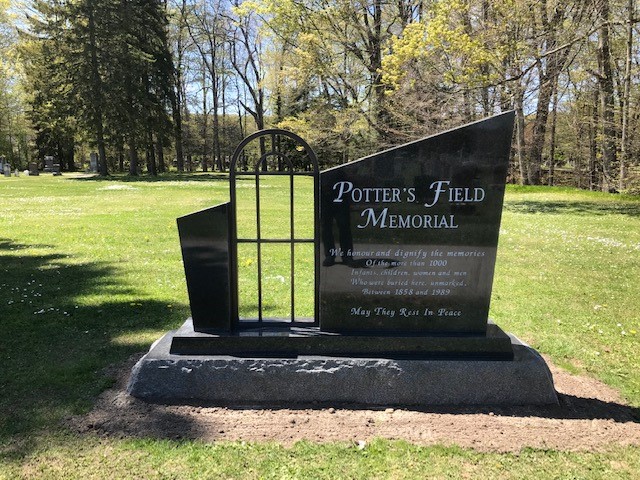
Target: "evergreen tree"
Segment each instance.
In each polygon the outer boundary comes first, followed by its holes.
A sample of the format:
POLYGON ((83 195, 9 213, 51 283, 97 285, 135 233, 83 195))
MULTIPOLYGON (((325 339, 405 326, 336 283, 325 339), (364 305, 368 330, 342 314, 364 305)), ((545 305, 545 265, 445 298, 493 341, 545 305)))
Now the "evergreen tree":
POLYGON ((25 47, 33 56, 28 75, 36 93, 32 102, 33 120, 41 138, 49 131, 56 131, 56 119, 62 119, 68 127, 76 119, 98 150, 100 175, 107 175, 107 149, 121 151, 121 145, 126 143, 129 153, 130 174, 135 175, 139 172, 139 151, 147 150, 148 170, 154 174, 157 170, 155 151, 157 138, 165 139, 163 132, 170 128, 168 110, 172 91, 173 65, 166 38, 167 21, 163 7, 158 0, 76 0, 58 4, 55 0, 37 0, 34 6, 39 15, 30 19, 31 36, 25 47), (51 106, 57 115, 45 113, 51 106))

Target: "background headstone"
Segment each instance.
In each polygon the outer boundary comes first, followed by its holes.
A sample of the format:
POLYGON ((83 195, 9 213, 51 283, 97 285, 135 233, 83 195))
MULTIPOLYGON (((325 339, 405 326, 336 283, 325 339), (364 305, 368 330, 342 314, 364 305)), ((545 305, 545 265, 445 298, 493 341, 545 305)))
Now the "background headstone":
POLYGON ((44 167, 44 171, 49 173, 53 172, 54 157, 52 156, 45 156, 44 159, 45 164, 44 167))

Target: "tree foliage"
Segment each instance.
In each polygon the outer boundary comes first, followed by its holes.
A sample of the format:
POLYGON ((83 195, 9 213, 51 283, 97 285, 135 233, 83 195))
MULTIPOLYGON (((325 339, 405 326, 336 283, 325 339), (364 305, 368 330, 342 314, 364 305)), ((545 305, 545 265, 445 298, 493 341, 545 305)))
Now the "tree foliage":
POLYGON ((29 131, 23 107, 23 100, 24 94, 19 81, 21 77, 21 68, 17 58, 15 30, 13 28, 13 19, 10 10, 10 2, 6 0, 0 0, 0 155, 15 168, 24 166, 28 157, 28 135, 29 131))
MULTIPOLYGON (((35 0, 21 43, 24 78, 37 155, 56 153, 70 168, 80 145, 88 143, 99 151, 102 169, 127 167, 132 175, 144 170, 153 173, 167 167, 166 149, 178 170, 198 168, 224 170, 236 143, 253 130, 276 126, 290 129, 310 140, 326 165, 344 162, 377 150, 510 109, 517 111, 511 179, 525 184, 570 183, 592 189, 631 190, 640 182, 637 103, 640 95, 638 14, 635 0, 361 0, 168 0, 35 0)), ((7 29, 0 28, 0 60, 5 66, 7 29)), ((20 110, 15 104, 1 112, 20 110)), ((0 82, 9 78, 3 69, 0 82)))
POLYGON ((126 145, 129 155, 129 172, 134 175, 139 171, 139 151, 145 151, 148 171, 156 173, 156 137, 165 138, 170 122, 168 113, 173 85, 173 65, 166 34, 167 20, 161 4, 155 0, 77 0, 62 2, 55 0, 36 0, 33 5, 35 14, 29 17, 30 27, 22 43, 28 81, 32 95, 29 101, 39 152, 51 151, 52 144, 69 144, 84 139, 98 150, 100 174, 107 174, 107 151, 121 156, 126 145))

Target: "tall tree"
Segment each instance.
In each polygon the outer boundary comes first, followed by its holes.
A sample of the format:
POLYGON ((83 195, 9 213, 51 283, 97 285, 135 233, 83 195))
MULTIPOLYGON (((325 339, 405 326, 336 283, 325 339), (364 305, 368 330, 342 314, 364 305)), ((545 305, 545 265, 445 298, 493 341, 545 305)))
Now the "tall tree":
POLYGON ((619 177, 619 189, 624 190, 626 186, 627 167, 631 160, 631 154, 630 129, 631 125, 630 116, 632 68, 633 64, 634 44, 635 0, 627 0, 627 16, 625 53, 622 101, 621 128, 621 153, 619 177))
MULTIPOLYGON (((541 54, 536 58, 536 68, 538 72, 538 87, 536 109, 536 114, 532 130, 532 138, 529 153, 526 183, 538 185, 541 181, 541 175, 542 159, 546 138, 549 109, 553 95, 558 87, 558 79, 570 58, 571 42, 565 42, 563 27, 570 21, 579 25, 587 7, 584 3, 579 1, 560 4, 551 4, 546 0, 541 0, 537 5, 537 17, 539 21, 538 29, 540 42, 539 46, 541 54)), ((577 32, 569 32, 573 37, 577 32)))
MULTIPOLYGON (((225 78, 228 74, 228 69, 226 63, 226 47, 228 46, 229 18, 230 13, 223 2, 216 0, 208 0, 194 6, 192 12, 193 21, 187 24, 191 38, 201 57, 202 62, 208 74, 211 92, 212 104, 211 110, 212 114, 213 153, 216 166, 219 171, 224 170, 222 154, 220 116, 225 78)), ((208 112, 204 111, 204 124, 208 119, 208 112)), ((204 144, 208 143, 204 137, 204 144)))
POLYGON ((71 170, 75 167, 74 152, 78 136, 77 116, 72 101, 73 96, 68 74, 63 65, 68 53, 64 41, 64 25, 66 16, 60 4, 45 0, 35 0, 33 4, 33 14, 28 17, 29 31, 21 31, 19 48, 24 74, 22 81, 23 87, 27 93, 28 115, 31 123, 35 130, 36 157, 42 160, 47 154, 56 156, 63 169, 71 170))
POLYGON ((254 120, 255 125, 258 130, 265 129, 266 104, 264 78, 266 74, 264 63, 264 50, 257 17, 254 13, 247 9, 241 10, 239 2, 235 0, 236 13, 229 35, 229 54, 230 62, 240 81, 242 88, 249 98, 250 102, 239 96, 238 100, 254 120))
POLYGON ((27 164, 28 152, 28 138, 29 132, 25 116, 25 95, 20 83, 22 74, 15 46, 17 39, 14 22, 9 14, 10 1, 0 0, 0 154, 15 167, 21 167, 27 164))
POLYGON ((600 25, 598 32, 597 52, 598 68, 596 74, 600 90, 602 130, 603 134, 602 153, 602 172, 603 176, 602 191, 610 191, 614 188, 612 169, 616 159, 616 137, 614 85, 610 32, 610 7, 609 0, 594 0, 597 18, 600 25))
POLYGON ((176 0, 177 4, 174 8, 173 23, 170 27, 171 35, 171 48, 175 62, 175 67, 171 78, 173 87, 169 93, 174 128, 173 133, 175 141, 175 151, 177 168, 179 172, 183 172, 185 168, 184 157, 184 151, 185 131, 183 123, 184 111, 186 107, 185 89, 185 76, 187 53, 189 49, 190 43, 188 39, 188 7, 187 0, 176 0))

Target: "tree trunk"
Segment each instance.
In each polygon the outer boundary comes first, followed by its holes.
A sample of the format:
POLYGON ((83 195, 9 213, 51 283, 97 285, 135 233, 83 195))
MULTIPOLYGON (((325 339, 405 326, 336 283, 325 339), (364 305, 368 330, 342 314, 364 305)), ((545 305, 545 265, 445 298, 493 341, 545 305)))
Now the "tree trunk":
POLYGON ((148 133, 147 146, 147 156, 148 154, 147 163, 147 170, 149 174, 153 176, 157 176, 157 172, 155 152, 153 134, 150 129, 148 133))
MULTIPOLYGON (((192 172, 192 160, 193 150, 192 152, 193 144, 191 135, 191 131, 189 128, 186 133, 186 139, 184 139, 186 144, 186 148, 183 154, 184 155, 183 166, 182 170, 178 169, 178 171, 183 172, 183 171, 192 172)), ((183 111, 185 123, 190 126, 190 116, 191 114, 189 110, 188 105, 184 103, 181 108, 181 112, 183 111)), ((182 98, 186 99, 186 92, 181 92, 182 98)))
MULTIPOLYGON (((566 65, 569 53, 569 47, 558 49, 558 35, 565 19, 562 8, 549 9, 546 0, 539 1, 538 13, 543 27, 542 36, 542 48, 550 53, 544 58, 538 59, 539 85, 538 98, 532 138, 529 152, 528 167, 529 182, 533 184, 539 184, 541 179, 542 156, 546 139, 547 124, 551 99, 557 86, 559 76, 566 65)), ((583 6, 574 13, 577 19, 581 14, 583 6)))
POLYGON ((135 140, 132 135, 129 140, 128 144, 129 148, 129 157, 130 161, 129 170, 129 175, 134 176, 138 176, 138 169, 139 159, 135 140))
MULTIPOLYGON (((175 151, 177 168, 178 172, 184 172, 183 138, 182 117, 181 111, 182 107, 180 88, 180 82, 178 82, 176 86, 177 93, 172 89, 170 96, 170 100, 172 108, 172 112, 174 128, 175 151)), ((176 76, 179 77, 178 73, 176 76)))
MULTIPOLYGON (((212 124, 213 131, 213 152, 215 165, 218 171, 224 171, 224 166, 222 158, 220 136, 220 123, 219 119, 220 97, 220 79, 219 75, 211 77, 212 83, 213 118, 213 126, 212 124)), ((215 62, 215 55, 213 55, 212 62, 215 62)), ((216 67, 215 63, 213 63, 214 70, 216 67)))
MULTIPOLYGON (((585 112, 584 108, 581 108, 579 119, 576 123, 574 136, 575 140, 575 144, 576 156, 571 158, 573 165, 573 174, 575 185, 579 188, 583 188, 583 170, 582 172, 583 161, 582 148, 584 143, 586 122, 582 121, 585 112)), ((587 137, 588 139, 588 132, 587 137)))
POLYGON ((591 106, 590 105, 591 111, 589 126, 589 189, 592 191, 597 189, 598 181, 597 156, 597 146, 596 139, 599 122, 598 106, 599 100, 599 92, 597 88, 593 90, 593 102, 591 106))
POLYGON ((186 4, 186 0, 183 0, 180 13, 179 26, 179 30, 177 36, 177 59, 173 77, 173 87, 169 91, 169 98, 171 105, 174 130, 173 133, 175 145, 176 163, 178 172, 184 172, 183 136, 182 115, 182 108, 183 104, 182 99, 183 84, 182 79, 182 66, 183 46, 182 42, 184 34, 186 13, 187 9, 186 4))
POLYGON ((92 88, 93 94, 91 99, 92 103, 92 121, 98 149, 98 171, 101 176, 107 176, 108 174, 105 142, 104 137, 102 85, 102 81, 100 76, 97 52, 96 33, 93 1, 87 2, 88 10, 88 17, 89 49, 91 66, 92 88))
MULTIPOLYGON (((74 158, 75 154, 75 142, 73 136, 65 136, 64 138, 63 153, 64 151, 63 161, 61 163, 61 167, 66 169, 66 171, 71 172, 75 171, 76 169, 74 158), (63 166, 62 164, 64 162, 63 166)), ((20 144, 18 142, 18 147, 20 144)))
MULTIPOLYGON (((492 109, 490 95, 490 86, 484 85, 481 89, 482 106, 485 117, 491 115, 492 109)), ((482 0, 482 12, 484 28, 489 29, 489 25, 491 17, 490 8, 490 2, 487 0, 482 0)), ((484 61, 480 68, 480 70, 484 78, 489 78, 490 68, 489 64, 484 61)))
POLYGON ((207 173, 208 169, 208 158, 209 154, 208 141, 208 113, 207 96, 206 73, 206 69, 203 61, 202 76, 202 107, 203 111, 202 126, 202 171, 207 173))
MULTIPOLYGON (((55 146, 56 154, 55 156, 60 166, 61 171, 65 171, 65 163, 64 161, 65 157, 63 147, 61 140, 57 140, 55 146)), ((19 165, 19 159, 18 157, 16 164, 16 166, 19 165)))
POLYGON ((365 10, 365 24, 368 28, 368 43, 367 48, 369 56, 367 68, 369 69, 374 96, 374 126, 377 132, 382 135, 383 146, 393 140, 390 137, 390 115, 387 107, 385 86, 382 82, 382 54, 384 39, 383 41, 382 22, 382 0, 374 0, 373 25, 368 26, 368 17, 369 13, 365 10))
MULTIPOLYGON (((257 113, 259 114, 255 116, 256 127, 259 131, 265 129, 264 116, 263 108, 259 108, 257 113)), ((260 154, 261 158, 265 156, 266 148, 265 137, 261 136, 259 139, 259 144, 260 154)), ((267 161, 266 161, 261 164, 262 167, 261 170, 266 172, 268 170, 267 161)), ((262 100, 263 96, 262 89, 260 87, 260 97, 262 100)), ((274 146, 271 147, 274 148, 274 146)))
POLYGON ((546 135, 549 112, 549 107, 556 83, 557 76, 560 70, 557 66, 553 67, 547 66, 548 72, 542 72, 540 76, 540 85, 536 112, 536 116, 533 127, 533 131, 527 168, 528 182, 533 185, 540 185, 541 177, 542 156, 546 139, 546 135))
MULTIPOLYGON (((227 109, 226 100, 226 77, 222 78, 221 98, 222 120, 221 124, 222 132, 224 138, 228 137, 229 133, 227 131, 227 114, 226 107, 227 109)), ((220 171, 225 171, 227 167, 227 162, 226 160, 228 155, 226 145, 223 152, 221 141, 218 141, 222 157, 220 161, 221 163, 221 167, 220 171)))
POLYGON ((608 0, 597 0, 598 16, 602 24, 599 32, 597 50, 599 70, 598 80, 600 91, 602 130, 603 135, 602 152, 602 191, 609 192, 613 190, 612 168, 616 160, 616 132, 614 116, 615 109, 614 98, 614 81, 612 69, 612 62, 610 44, 610 30, 609 21, 610 13, 608 0))
POLYGON ((550 142, 549 165, 549 175, 548 182, 549 186, 554 186, 555 162, 556 136, 557 113, 557 109, 558 95, 557 89, 555 87, 553 97, 553 103, 551 123, 550 142))
MULTIPOLYGON (((240 137, 243 138, 246 136, 246 110, 242 107, 243 103, 240 97, 240 86, 238 81, 236 77, 236 91, 238 91, 238 94, 236 98, 237 102, 236 105, 237 109, 238 123, 240 133, 240 137)), ((246 105, 246 97, 244 102, 246 105)))
POLYGON ((521 87, 519 84, 514 94, 516 117, 516 131, 517 135, 516 144, 519 170, 520 174, 520 183, 524 185, 529 183, 529 179, 527 173, 528 170, 525 164, 525 150, 526 146, 525 141, 525 121, 523 109, 523 92, 521 87))
POLYGON ((626 166, 631 162, 631 151, 629 130, 630 124, 629 116, 630 112, 631 88, 631 72, 633 56, 633 40, 635 8, 635 0, 628 0, 627 6, 628 22, 627 29, 625 66, 623 88, 623 97, 621 135, 621 152, 619 178, 619 190, 622 191, 626 188, 626 166))
POLYGON ((165 173, 166 169, 164 155, 163 137, 161 133, 156 134, 156 151, 158 166, 158 173, 165 173))
POLYGON ((125 155, 124 154, 124 150, 122 145, 121 144, 118 148, 118 170, 120 173, 124 173, 124 159, 125 155))

